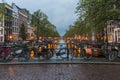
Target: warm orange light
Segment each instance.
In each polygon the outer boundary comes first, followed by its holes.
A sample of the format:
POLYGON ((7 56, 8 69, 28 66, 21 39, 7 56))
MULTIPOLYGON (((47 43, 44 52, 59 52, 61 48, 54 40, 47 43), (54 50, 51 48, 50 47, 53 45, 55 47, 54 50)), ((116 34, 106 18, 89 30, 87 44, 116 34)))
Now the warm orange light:
POLYGON ((73 53, 76 54, 76 50, 74 50, 73 53))
POLYGON ((82 52, 81 51, 80 47, 79 49, 78 47, 78 53, 82 52))
POLYGON ((33 49, 30 54, 31 58, 34 58, 35 55, 33 49))
POLYGON ((69 49, 70 49, 70 44, 69 43, 67 44, 69 49))
POLYGON ((9 38, 12 39, 13 38, 10 34, 9 38))
POLYGON ((109 41, 112 41, 113 37, 112 35, 109 35, 108 38, 109 41))
POLYGON ((42 47, 39 47, 39 52, 42 52, 42 47))
POLYGON ((49 36, 48 38, 50 39, 52 37, 49 36))
POLYGON ((51 47, 50 43, 49 45, 48 43, 48 49, 52 48, 51 47))
POLYGON ((117 37, 120 38, 120 36, 117 37))
POLYGON ((33 35, 32 37, 31 35, 31 39, 34 39, 33 35))
POLYGON ((79 41, 81 38, 80 34, 78 37, 79 41))
POLYGON ((44 48, 47 48, 47 46, 44 46, 44 48))
POLYGON ((74 46, 74 44, 72 44, 72 49, 74 46))
POLYGON ((40 35, 39 39, 41 40, 42 38, 40 35))
POLYGON ((75 44, 74 46, 75 50, 77 47, 75 44))
POLYGON ((85 48, 86 54, 92 54, 92 50, 90 48, 86 48, 86 50, 85 48))
POLYGON ((85 37, 85 40, 88 40, 88 37, 85 37))
POLYGON ((55 40, 54 43, 57 43, 59 41, 55 40))

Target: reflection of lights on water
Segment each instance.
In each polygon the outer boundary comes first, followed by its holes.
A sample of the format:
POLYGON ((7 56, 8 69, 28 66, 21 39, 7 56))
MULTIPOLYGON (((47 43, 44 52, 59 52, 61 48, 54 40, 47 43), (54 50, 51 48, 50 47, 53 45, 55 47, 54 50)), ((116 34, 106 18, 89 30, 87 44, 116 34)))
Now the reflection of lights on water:
POLYGON ((56 49, 57 48, 57 44, 54 44, 54 48, 56 49))
POLYGON ((64 40, 60 40, 58 43, 58 44, 57 48, 63 48, 67 47, 67 46, 64 40))
POLYGON ((14 71, 13 67, 9 66, 11 67, 8 68, 10 76, 14 76, 14 71))
POLYGON ((31 58, 34 58, 34 51, 32 50, 30 54, 31 58))

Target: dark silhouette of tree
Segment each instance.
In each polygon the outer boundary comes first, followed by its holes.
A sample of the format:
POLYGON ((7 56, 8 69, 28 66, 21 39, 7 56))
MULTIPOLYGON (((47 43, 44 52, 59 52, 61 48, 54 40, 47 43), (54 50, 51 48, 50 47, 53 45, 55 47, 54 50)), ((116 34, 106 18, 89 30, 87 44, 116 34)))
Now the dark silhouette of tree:
POLYGON ((23 23, 22 23, 20 27, 20 32, 19 36, 23 39, 21 40, 26 40, 27 36, 26 30, 27 31, 23 23))

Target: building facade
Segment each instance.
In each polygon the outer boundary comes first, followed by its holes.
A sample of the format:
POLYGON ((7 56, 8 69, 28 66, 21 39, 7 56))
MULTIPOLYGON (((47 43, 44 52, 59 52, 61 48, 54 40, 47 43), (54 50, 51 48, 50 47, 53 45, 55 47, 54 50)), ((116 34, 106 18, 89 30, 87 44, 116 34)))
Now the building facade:
POLYGON ((0 43, 3 43, 4 41, 4 12, 3 8, 4 6, 1 2, 0 7, 0 43))
POLYGON ((13 21, 12 12, 12 8, 9 4, 5 3, 1 3, 0 6, 2 6, 2 11, 4 12, 0 13, 2 16, 0 23, 0 41, 2 42, 6 42, 11 40, 11 37, 10 37, 12 34, 12 19, 13 21))
POLYGON ((29 25, 31 24, 28 24, 27 31, 27 40, 31 40, 36 38, 35 34, 34 33, 35 29, 34 28, 29 25))
POLYGON ((19 39, 19 24, 18 26, 19 14, 18 13, 20 9, 17 5, 14 4, 16 3, 12 3, 13 13, 13 18, 12 31, 13 40, 16 41, 20 40, 19 39))
POLYGON ((4 26, 5 34, 5 42, 7 42, 11 40, 12 30, 12 22, 13 18, 12 13, 12 8, 9 4, 5 3, 5 19, 4 17, 5 22, 4 26))
POLYGON ((31 28, 31 24, 30 26, 32 17, 30 13, 27 9, 24 8, 21 10, 25 12, 27 16, 25 21, 27 22, 26 28, 27 32, 26 31, 27 35, 27 40, 30 40, 35 39, 34 29, 35 30, 32 26, 31 28))
POLYGON ((31 39, 31 36, 32 38, 34 34, 33 31, 32 27, 30 25, 31 21, 30 16, 30 14, 28 10, 24 8, 25 9, 20 9, 19 12, 19 27, 21 27, 21 24, 24 24, 25 28, 27 32, 26 31, 27 36, 27 40, 31 39))
POLYGON ((112 21, 112 20, 108 22, 107 28, 108 42, 113 42, 120 43, 120 21, 112 21))
POLYGON ((31 21, 31 15, 28 10, 24 8, 25 9, 20 8, 14 3, 13 2, 11 7, 9 4, 5 3, 0 3, 0 43, 12 41, 16 41, 21 40, 20 35, 19 37, 20 33, 20 28, 23 23, 26 30, 27 35, 28 33, 27 37, 28 36, 27 38, 34 37, 32 36, 36 37, 35 36, 33 29, 34 30, 30 25, 31 21))

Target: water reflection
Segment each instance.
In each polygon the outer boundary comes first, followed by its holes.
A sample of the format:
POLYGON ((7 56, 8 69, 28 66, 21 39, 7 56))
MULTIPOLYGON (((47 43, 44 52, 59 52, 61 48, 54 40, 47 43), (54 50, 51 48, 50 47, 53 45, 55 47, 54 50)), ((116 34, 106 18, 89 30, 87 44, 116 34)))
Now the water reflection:
POLYGON ((14 77, 15 73, 14 75, 14 71, 13 67, 9 66, 8 69, 9 73, 11 77, 14 77))
POLYGON ((59 49, 64 48, 68 47, 67 46, 65 41, 64 40, 60 40, 57 45, 57 47, 55 51, 58 52, 59 52, 59 50, 61 51, 60 52, 62 53, 67 51, 65 50, 67 49, 62 49, 62 50, 59 49))
POLYGON ((57 49, 58 48, 66 48, 67 46, 64 40, 60 40, 58 43, 57 49))

